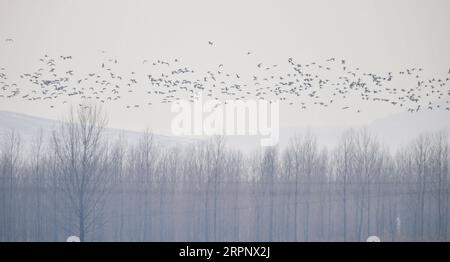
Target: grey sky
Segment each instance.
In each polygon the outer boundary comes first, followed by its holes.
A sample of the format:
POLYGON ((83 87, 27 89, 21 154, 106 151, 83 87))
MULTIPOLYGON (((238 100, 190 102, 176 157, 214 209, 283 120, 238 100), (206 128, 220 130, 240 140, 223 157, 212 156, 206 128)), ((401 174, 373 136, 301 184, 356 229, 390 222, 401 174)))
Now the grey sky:
MULTIPOLYGON (((343 58, 369 72, 385 72, 399 70, 413 66, 423 67, 430 75, 442 76, 448 74, 450 57, 450 0, 416 0, 394 1, 390 0, 318 1, 237 1, 233 0, 221 1, 81 1, 45 1, 0 0, 0 67, 7 67, 11 76, 35 69, 38 65, 38 59, 44 54, 55 56, 72 54, 74 66, 89 70, 91 61, 100 61, 101 56, 118 58, 124 69, 141 71, 142 59, 177 58, 193 68, 204 70, 221 63, 238 72, 249 70, 245 65, 259 62, 284 63, 288 57, 305 62, 324 60, 330 57, 343 58), (214 41, 214 49, 208 46, 207 41, 214 41), (13 38, 14 42, 4 42, 5 38, 13 38), (253 56, 245 56, 246 51, 251 51, 253 56)), ((377 104, 365 104, 362 113, 315 107, 302 112, 288 107, 281 107, 281 127, 301 125, 354 125, 367 123, 393 113, 400 112, 398 108, 377 104)), ((169 133, 171 114, 168 106, 156 105, 135 110, 126 110, 120 101, 106 105, 110 118, 110 127, 140 130, 148 127, 159 133, 169 133)), ((0 109, 30 114, 54 119, 60 117, 66 110, 63 105, 51 110, 48 103, 0 99, 0 109)), ((140 102, 142 97, 137 96, 126 102, 131 104, 140 102)))

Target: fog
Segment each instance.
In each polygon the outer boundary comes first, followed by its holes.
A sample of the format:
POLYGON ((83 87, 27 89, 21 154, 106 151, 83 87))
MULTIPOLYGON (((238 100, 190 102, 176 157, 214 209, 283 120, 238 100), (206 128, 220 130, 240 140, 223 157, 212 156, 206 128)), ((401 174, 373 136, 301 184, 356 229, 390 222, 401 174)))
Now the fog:
MULTIPOLYGON (((58 0, 14 1, 0 0, 0 241, 64 241, 70 236, 78 236, 83 241, 364 241, 370 236, 377 236, 383 241, 449 241, 450 51, 450 0, 323 0, 315 1, 235 0, 153 1, 58 0), (242 115, 241 125, 232 132, 252 126, 264 119, 276 141, 275 146, 261 147, 261 136, 233 135, 175 135, 173 124, 178 117, 171 109, 182 104, 195 109, 198 96, 217 106, 241 102, 276 106, 274 111, 262 107, 222 114, 224 121, 242 115)), ((195 126, 216 110, 196 111, 180 121, 195 126)))
POLYGON ((336 148, 319 147, 314 133, 293 137, 287 148, 267 147, 247 154, 226 147, 226 137, 217 137, 181 146, 161 146, 155 136, 148 131, 141 134, 137 143, 130 145, 123 136, 113 139, 104 135, 107 117, 96 105, 71 110, 66 120, 54 129, 49 137, 36 136, 29 150, 25 150, 19 133, 11 131, 1 138, 0 179, 0 241, 63 241, 70 235, 80 236, 82 241, 364 241, 368 236, 375 235, 386 241, 449 241, 449 132, 441 131, 422 134, 394 154, 366 129, 348 129, 340 138, 336 148))

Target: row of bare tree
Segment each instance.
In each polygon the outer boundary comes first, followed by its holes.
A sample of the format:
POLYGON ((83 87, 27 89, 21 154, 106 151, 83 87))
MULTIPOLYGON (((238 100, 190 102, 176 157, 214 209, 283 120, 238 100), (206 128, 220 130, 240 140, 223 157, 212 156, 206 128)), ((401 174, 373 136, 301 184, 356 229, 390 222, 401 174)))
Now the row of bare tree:
POLYGON ((124 137, 113 139, 104 135, 106 119, 97 106, 72 111, 64 123, 48 137, 37 136, 32 145, 23 144, 19 134, 11 132, 1 139, 0 150, 0 241, 64 241, 69 235, 76 235, 85 241, 333 241, 364 241, 369 235, 376 235, 385 241, 446 241, 450 239, 449 218, 449 184, 450 146, 448 134, 444 131, 420 136, 408 146, 395 153, 391 152, 366 130, 349 130, 343 134, 338 145, 334 149, 320 148, 313 134, 293 138, 288 147, 281 150, 272 146, 249 155, 227 148, 224 138, 219 137, 180 147, 162 147, 150 132, 145 132, 137 143, 128 144, 124 137))

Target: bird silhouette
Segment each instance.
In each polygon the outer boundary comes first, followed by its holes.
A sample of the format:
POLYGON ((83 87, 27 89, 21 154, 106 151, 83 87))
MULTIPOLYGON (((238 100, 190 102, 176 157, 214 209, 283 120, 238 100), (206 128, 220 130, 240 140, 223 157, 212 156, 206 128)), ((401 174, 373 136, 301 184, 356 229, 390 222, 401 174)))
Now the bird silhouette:
MULTIPOLYGON (((61 99, 63 105, 66 97, 77 97, 83 100, 96 100, 102 103, 112 103, 140 93, 150 97, 155 103, 165 104, 193 97, 196 92, 206 92, 207 97, 217 100, 224 100, 228 99, 241 100, 251 99, 278 100, 301 110, 312 107, 332 107, 344 110, 349 109, 348 103, 350 98, 360 100, 366 103, 379 103, 393 107, 399 107, 408 112, 414 113, 423 110, 447 110, 450 97, 449 82, 450 77, 435 76, 427 77, 423 74, 423 68, 419 67, 404 68, 396 72, 375 73, 365 71, 362 67, 355 66, 345 59, 332 57, 322 61, 298 61, 290 56, 285 63, 269 63, 259 58, 260 62, 251 65, 249 69, 240 72, 232 71, 222 61, 214 63, 214 68, 207 68, 203 71, 182 63, 180 58, 170 59, 140 59, 141 70, 130 70, 129 66, 122 68, 117 57, 103 58, 95 63, 100 69, 83 73, 82 68, 73 68, 72 55, 61 55, 57 59, 46 54, 36 60, 39 64, 34 71, 21 73, 18 78, 9 74, 5 67, 0 68, 0 99, 20 98, 35 102, 46 100, 53 101, 61 99), (149 66, 143 67, 147 62, 149 66)), ((126 108, 140 108, 138 104, 126 108)), ((361 113, 363 109, 359 108, 353 112, 361 113)), ((213 41, 208 41, 208 45, 213 45, 213 41)), ((155 104, 146 102, 141 105, 155 104)), ((249 50, 246 55, 252 54, 249 50)))

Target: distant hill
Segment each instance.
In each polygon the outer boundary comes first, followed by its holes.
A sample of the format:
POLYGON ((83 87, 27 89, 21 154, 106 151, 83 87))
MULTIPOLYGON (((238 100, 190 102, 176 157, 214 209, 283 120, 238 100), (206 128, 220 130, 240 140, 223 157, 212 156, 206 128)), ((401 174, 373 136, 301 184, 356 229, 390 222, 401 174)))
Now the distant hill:
MULTIPOLYGON (((401 113, 395 114, 376 120, 369 124, 364 126, 347 126, 343 125, 327 126, 299 126, 287 128, 281 128, 279 146, 282 147, 286 146, 294 135, 302 136, 311 131, 317 137, 317 141, 320 146, 325 146, 331 148, 336 145, 342 133, 351 128, 366 128, 374 135, 378 138, 381 143, 387 146, 392 150, 396 150, 401 147, 407 144, 424 132, 430 132, 447 129, 450 130, 450 113, 443 111, 425 111, 416 113, 401 113)), ((259 144, 259 138, 255 137, 231 137, 227 139, 232 146, 250 148, 255 149, 259 144)))
POLYGON ((441 130, 450 130, 450 113, 445 111, 423 111, 416 113, 401 113, 392 115, 388 117, 376 120, 368 126, 371 131, 379 136, 381 140, 392 147, 396 147, 404 145, 423 133, 428 132, 433 132, 441 130))
MULTIPOLYGON (((404 113, 394 114, 384 118, 381 118, 365 126, 372 134, 377 136, 381 142, 394 150, 408 143, 418 136, 422 133, 446 129, 450 130, 450 113, 442 111, 425 111, 412 114, 410 113, 404 113)), ((20 133, 22 138, 25 142, 32 141, 41 129, 44 136, 49 136, 52 130, 56 128, 60 122, 58 121, 11 112, 5 111, 0 111, 0 135, 4 134, 12 130, 15 130, 20 133)), ((282 128, 280 131, 280 137, 279 146, 284 147, 294 135, 304 135, 309 131, 316 135, 320 146, 334 147, 342 133, 349 128, 361 128, 364 126, 326 126, 314 127, 301 126, 290 128, 282 128)), ((229 147, 240 149, 247 152, 259 148, 260 137, 236 136, 231 136, 226 138, 227 143, 229 147)), ((185 145, 199 140, 192 138, 180 137, 155 134, 155 141, 162 145, 166 146, 185 145)), ((142 133, 133 131, 107 128, 104 133, 109 137, 118 138, 121 134, 125 137, 128 143, 132 143, 136 142, 142 133)))
MULTIPOLYGON (((0 136, 12 131, 20 133, 22 140, 27 143, 32 141, 42 132, 43 136, 47 138, 50 136, 52 131, 58 128, 58 125, 62 122, 44 118, 32 116, 24 114, 6 111, 0 111, 0 136)), ((133 143, 137 141, 142 134, 142 133, 133 131, 107 128, 106 127, 105 132, 106 137, 114 139, 123 136, 127 141, 127 143, 133 143)), ((196 140, 184 138, 154 134, 155 141, 164 146, 173 146, 179 144, 186 144, 191 143, 196 140)))

